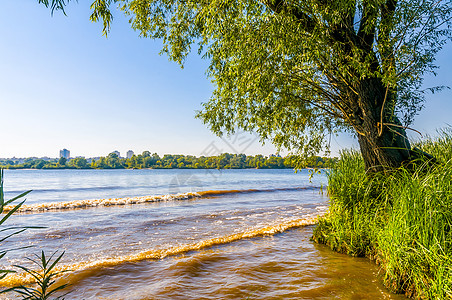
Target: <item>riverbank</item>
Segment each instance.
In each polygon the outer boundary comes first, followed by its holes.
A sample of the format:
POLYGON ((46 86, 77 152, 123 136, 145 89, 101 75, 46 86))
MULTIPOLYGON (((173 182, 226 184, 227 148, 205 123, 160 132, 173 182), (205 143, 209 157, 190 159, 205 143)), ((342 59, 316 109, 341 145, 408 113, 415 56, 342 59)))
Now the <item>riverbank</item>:
POLYGON ((67 159, 63 158, 58 159, 54 158, 22 158, 4 159, 0 158, 0 167, 7 169, 41 169, 45 170, 64 169, 285 169, 304 168, 308 167, 315 168, 329 168, 338 158, 323 157, 315 156, 304 159, 291 155, 284 157, 277 155, 264 156, 262 155, 248 156, 244 154, 236 154, 224 153, 213 156, 207 156, 177 155, 165 154, 162 158, 156 153, 151 155, 149 151, 144 151, 143 154, 135 155, 129 158, 121 158, 115 153, 111 153, 106 157, 87 158, 81 157, 67 159))
POLYGON ((367 256, 379 264, 384 283, 392 292, 403 293, 408 297, 426 299, 452 299, 452 131, 445 131, 436 139, 427 138, 416 146, 435 157, 439 162, 432 167, 426 162, 421 162, 411 171, 401 169, 389 176, 373 177, 366 176, 362 159, 358 152, 348 151, 343 152, 340 160, 328 175, 328 190, 331 200, 329 213, 321 219, 314 232, 313 240, 327 245, 333 250, 355 256, 367 256))

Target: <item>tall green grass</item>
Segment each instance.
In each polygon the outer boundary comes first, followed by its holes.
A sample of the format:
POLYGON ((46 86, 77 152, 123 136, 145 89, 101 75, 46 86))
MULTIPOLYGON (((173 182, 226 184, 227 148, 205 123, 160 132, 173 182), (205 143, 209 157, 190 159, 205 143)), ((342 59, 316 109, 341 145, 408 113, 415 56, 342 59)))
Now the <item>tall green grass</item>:
POLYGON ((313 240, 328 245, 334 250, 356 256, 368 256, 380 264, 383 280, 387 287, 395 292, 404 293, 410 297, 424 299, 452 299, 452 132, 445 130, 436 138, 428 138, 418 143, 417 147, 426 152, 434 155, 438 162, 433 166, 427 162, 419 161, 409 171, 403 168, 394 172, 390 175, 369 176, 365 173, 362 159, 357 152, 344 151, 339 162, 329 173, 329 185, 328 190, 331 200, 330 212, 321 220, 314 233, 313 240))

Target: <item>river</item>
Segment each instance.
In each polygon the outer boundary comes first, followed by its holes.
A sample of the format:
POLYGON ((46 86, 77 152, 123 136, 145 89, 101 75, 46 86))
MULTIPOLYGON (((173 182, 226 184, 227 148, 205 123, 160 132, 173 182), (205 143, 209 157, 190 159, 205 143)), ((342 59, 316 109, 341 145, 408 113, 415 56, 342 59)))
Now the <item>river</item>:
MULTIPOLYGON (((25 258, 44 250, 49 254, 56 250, 66 251, 58 267, 68 271, 56 283, 69 283, 65 299, 335 299, 404 299, 399 295, 394 295, 385 290, 378 276, 378 267, 365 258, 354 258, 332 252, 324 246, 315 244, 310 239, 314 227, 315 217, 326 212, 329 203, 325 188, 327 181, 324 174, 314 176, 310 182, 307 169, 296 173, 291 170, 5 170, 5 189, 7 198, 32 188, 23 211, 8 220, 8 226, 43 226, 43 229, 30 229, 1 243, 3 248, 32 247, 11 252, 2 261, 4 267, 15 264, 31 266, 25 258)), ((19 272, 3 280, 2 284, 23 283, 28 279, 19 272)))

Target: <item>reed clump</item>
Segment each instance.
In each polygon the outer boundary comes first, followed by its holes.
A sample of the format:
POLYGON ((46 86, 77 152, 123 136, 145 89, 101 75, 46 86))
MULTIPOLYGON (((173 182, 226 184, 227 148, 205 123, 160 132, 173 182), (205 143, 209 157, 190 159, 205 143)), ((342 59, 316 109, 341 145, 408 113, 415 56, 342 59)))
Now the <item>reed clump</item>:
POLYGON ((427 138, 417 145, 421 150, 434 155, 437 161, 434 165, 426 159, 410 166, 409 170, 402 168, 389 175, 369 176, 365 173, 364 165, 359 153, 352 151, 344 151, 339 162, 328 174, 329 183, 328 190, 331 200, 330 212, 322 218, 315 230, 313 238, 316 242, 327 244, 334 250, 356 256, 366 256, 376 261, 381 267, 381 275, 386 286, 391 290, 398 293, 404 293, 409 297, 421 299, 452 299, 452 130, 442 131, 438 138, 427 138))

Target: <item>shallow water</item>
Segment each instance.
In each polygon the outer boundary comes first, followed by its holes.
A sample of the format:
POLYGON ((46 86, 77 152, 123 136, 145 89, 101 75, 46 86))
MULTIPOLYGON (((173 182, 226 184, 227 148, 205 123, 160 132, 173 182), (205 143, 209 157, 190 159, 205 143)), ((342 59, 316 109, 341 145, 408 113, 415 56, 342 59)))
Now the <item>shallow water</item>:
MULTIPOLYGON (((57 249, 66 251, 59 268, 72 270, 58 281, 71 284, 66 299, 332 299, 396 299, 400 296, 390 294, 381 285, 378 279, 376 266, 366 259, 353 258, 332 252, 320 245, 315 245, 309 240, 316 217, 326 211, 328 199, 321 191, 327 180, 322 174, 310 182, 307 170, 296 174, 289 170, 123 170, 103 171, 89 170, 27 171, 6 171, 5 188, 18 193, 30 186, 34 189, 27 203, 41 208, 14 216, 9 225, 44 225, 46 229, 29 230, 8 240, 1 247, 34 246, 33 248, 15 251, 2 264, 27 264, 25 257, 42 249, 49 252, 57 249), (67 209, 71 204, 87 199, 96 205, 76 205, 77 209, 67 209), (149 201, 129 201, 145 195, 149 201)), ((27 282, 27 278, 18 273, 2 281, 4 285, 27 282)))

